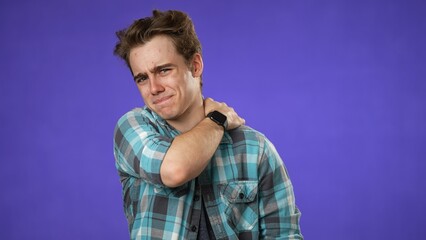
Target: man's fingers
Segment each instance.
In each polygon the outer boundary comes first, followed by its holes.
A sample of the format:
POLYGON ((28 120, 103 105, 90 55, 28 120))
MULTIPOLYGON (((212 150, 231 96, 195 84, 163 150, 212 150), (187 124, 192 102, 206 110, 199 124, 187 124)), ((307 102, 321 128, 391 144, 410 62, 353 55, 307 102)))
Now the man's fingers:
POLYGON ((206 98, 204 101, 205 114, 207 115, 209 113, 216 110, 227 116, 228 126, 228 130, 237 128, 238 127, 245 124, 245 120, 238 115, 235 110, 235 109, 229 106, 224 102, 219 102, 215 101, 211 98, 206 98))

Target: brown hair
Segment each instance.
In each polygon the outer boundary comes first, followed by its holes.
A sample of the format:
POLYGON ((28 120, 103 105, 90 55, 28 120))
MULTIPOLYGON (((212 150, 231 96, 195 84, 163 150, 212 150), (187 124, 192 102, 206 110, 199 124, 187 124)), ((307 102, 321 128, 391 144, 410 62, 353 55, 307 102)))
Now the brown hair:
POLYGON ((201 44, 195 32, 195 29, 192 21, 186 13, 180 11, 172 10, 162 12, 158 10, 153 10, 153 16, 139 19, 135 21, 126 29, 121 30, 116 33, 118 40, 114 50, 114 54, 122 58, 130 69, 129 58, 129 54, 132 48, 142 45, 151 40, 154 36, 163 35, 169 36, 176 48, 177 52, 183 56, 188 66, 190 66, 190 63, 195 53, 202 53, 201 44))

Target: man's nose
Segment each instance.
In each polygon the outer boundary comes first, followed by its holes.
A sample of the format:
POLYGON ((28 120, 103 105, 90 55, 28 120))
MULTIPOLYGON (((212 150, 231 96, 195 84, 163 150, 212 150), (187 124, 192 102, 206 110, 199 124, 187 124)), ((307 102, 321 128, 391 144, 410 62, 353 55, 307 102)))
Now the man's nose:
POLYGON ((159 93, 163 92, 164 90, 164 88, 162 84, 160 79, 154 78, 150 78, 150 88, 151 94, 156 95, 159 93))

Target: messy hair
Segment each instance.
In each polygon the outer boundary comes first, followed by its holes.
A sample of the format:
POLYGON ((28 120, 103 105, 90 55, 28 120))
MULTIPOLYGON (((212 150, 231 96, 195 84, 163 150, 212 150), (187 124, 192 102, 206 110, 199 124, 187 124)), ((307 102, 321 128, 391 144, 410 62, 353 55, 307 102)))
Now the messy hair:
POLYGON ((172 41, 178 53, 183 56, 188 66, 189 66, 194 54, 202 52, 201 45, 197 35, 192 21, 186 13, 174 10, 170 10, 162 12, 158 10, 154 10, 151 17, 142 18, 135 21, 127 28, 116 32, 118 40, 114 50, 114 54, 122 58, 130 69, 129 58, 130 51, 134 48, 144 44, 151 40, 154 37, 158 35, 164 35, 169 37, 172 41))

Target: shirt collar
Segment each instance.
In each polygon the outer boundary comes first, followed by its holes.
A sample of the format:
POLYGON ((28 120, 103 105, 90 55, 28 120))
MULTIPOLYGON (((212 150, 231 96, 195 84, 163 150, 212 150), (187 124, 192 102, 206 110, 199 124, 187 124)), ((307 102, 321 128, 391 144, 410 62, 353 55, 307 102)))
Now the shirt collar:
MULTIPOLYGON (((157 113, 146 107, 147 110, 150 111, 153 117, 157 123, 158 123, 169 130, 170 131, 176 133, 176 135, 180 134, 180 131, 179 131, 169 124, 168 124, 166 120, 165 120, 157 114, 157 113)), ((226 130, 221 140, 220 144, 232 144, 232 139, 230 135, 226 130)))

